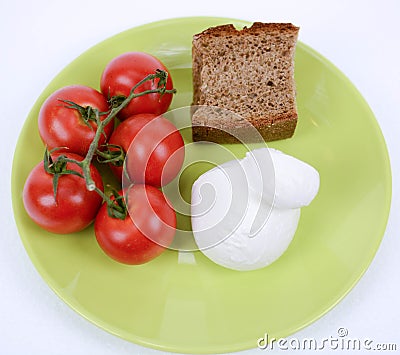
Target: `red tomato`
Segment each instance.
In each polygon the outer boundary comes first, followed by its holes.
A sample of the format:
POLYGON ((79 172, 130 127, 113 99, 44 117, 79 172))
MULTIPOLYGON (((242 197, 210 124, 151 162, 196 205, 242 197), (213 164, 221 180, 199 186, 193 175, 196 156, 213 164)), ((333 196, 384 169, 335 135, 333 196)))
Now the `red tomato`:
MULTIPOLYGON (((170 73, 160 60, 149 54, 140 52, 127 52, 115 58, 108 63, 102 74, 100 84, 101 90, 104 95, 109 98, 117 96, 122 96, 127 97, 133 87, 145 77, 150 74, 154 74, 157 69, 163 70, 168 73, 168 77, 166 85, 167 90, 173 89, 173 85, 170 73)), ((172 100, 172 94, 165 94, 161 96, 159 93, 152 93, 133 99, 126 108, 125 108, 117 115, 122 121, 132 115, 140 113, 153 113, 157 115, 166 112, 172 100)), ((156 89, 159 79, 152 81, 148 81, 138 87, 134 92, 137 93, 147 90, 156 89)))
MULTIPOLYGON (((40 135, 44 143, 50 150, 56 147, 67 147, 69 152, 78 154, 85 156, 92 141, 95 135, 97 124, 92 120, 87 120, 87 116, 91 116, 90 109, 88 112, 88 107, 95 108, 102 112, 107 112, 109 109, 107 101, 101 93, 92 88, 81 85, 74 85, 60 88, 47 98, 40 109, 38 122, 40 135), (68 106, 72 105, 61 100, 71 101, 82 107, 83 111, 68 106)), ((103 144, 112 132, 115 123, 112 120, 104 129, 105 134, 100 137, 99 145, 103 144)), ((104 120, 108 115, 101 115, 99 119, 104 120)))
MULTIPOLYGON (((135 183, 143 183, 159 187, 166 185, 174 179, 179 172, 182 166, 184 158, 184 144, 183 139, 180 133, 172 123, 162 116, 158 116, 153 114, 138 114, 130 117, 121 123, 115 130, 110 138, 109 143, 119 145, 126 153, 126 171, 131 181, 135 183)), ((122 167, 110 166, 119 179, 122 180, 122 167)))
POLYGON ((106 203, 103 205, 97 215, 94 226, 96 238, 100 246, 105 253, 116 261, 126 264, 143 264, 159 256, 171 243, 174 237, 176 229, 176 217, 175 212, 161 191, 152 186, 144 185, 133 185, 127 190, 128 210, 128 214, 125 219, 120 219, 109 216, 106 203))
MULTIPOLYGON (((33 221, 46 230, 55 233, 63 234, 77 232, 87 227, 94 219, 102 203, 102 197, 96 192, 87 190, 85 180, 81 177, 74 175, 59 175, 56 199, 54 198, 53 183, 53 179, 54 175, 45 171, 43 161, 42 161, 31 171, 25 183, 23 191, 23 201, 26 211, 33 221)), ((91 166, 91 175, 96 185, 99 189, 103 190, 103 185, 101 176, 95 167, 91 166)), ((82 174, 81 168, 73 163, 67 163, 66 168, 77 171, 82 174)), ((81 161, 83 158, 77 154, 69 153, 64 154, 69 158, 81 161)), ((52 154, 53 161, 55 161, 60 154, 52 154)))

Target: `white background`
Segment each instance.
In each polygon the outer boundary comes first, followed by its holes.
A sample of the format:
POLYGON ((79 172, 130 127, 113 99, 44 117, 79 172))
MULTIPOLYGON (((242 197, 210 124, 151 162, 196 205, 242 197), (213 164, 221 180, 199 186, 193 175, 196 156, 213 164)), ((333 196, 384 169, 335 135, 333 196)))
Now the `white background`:
MULTIPOLYGON (((161 352, 132 344, 107 333, 76 314, 57 297, 40 277, 24 250, 14 222, 11 205, 10 180, 12 157, 18 136, 28 112, 43 89, 60 70, 81 53, 102 40, 129 28, 152 21, 174 17, 205 15, 238 18, 251 21, 276 22, 291 22, 301 27, 299 39, 315 49, 331 61, 350 78, 374 111, 386 140, 391 158, 393 178, 393 195, 391 215, 382 244, 370 267, 359 283, 339 305, 319 320, 293 336, 321 339, 337 336, 337 328, 344 327, 349 330, 349 336, 372 339, 376 342, 396 342, 400 353, 400 279, 399 205, 400 129, 400 54, 399 35, 400 1, 364 1, 338 0, 332 1, 283 1, 226 0, 176 1, 87 1, 83 0, 47 1, 2 1, 0 3, 0 79, 1 120, 2 126, 0 182, 1 201, 0 276, 0 354, 97 354, 161 354, 161 352)), ((239 353, 243 355, 264 353, 259 348, 239 353)))

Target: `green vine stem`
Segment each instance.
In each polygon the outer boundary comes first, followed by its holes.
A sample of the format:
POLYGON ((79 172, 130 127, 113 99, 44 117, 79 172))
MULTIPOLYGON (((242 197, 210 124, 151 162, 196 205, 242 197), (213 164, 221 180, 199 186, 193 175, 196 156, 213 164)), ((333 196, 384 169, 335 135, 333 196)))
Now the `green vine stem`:
POLYGON ((158 68, 154 74, 149 74, 130 89, 130 93, 126 98, 119 106, 112 108, 108 116, 103 120, 99 119, 100 114, 98 110, 94 109, 95 119, 97 126, 95 136, 89 147, 88 152, 85 158, 81 163, 81 165, 85 179, 87 188, 90 191, 94 191, 96 187, 94 182, 90 174, 90 164, 97 149, 100 137, 106 125, 124 108, 134 99, 152 93, 158 93, 162 95, 166 93, 175 93, 176 89, 166 90, 166 86, 168 75, 166 71, 158 70, 158 68), (144 83, 151 80, 154 81, 155 79, 159 79, 158 87, 155 89, 146 90, 135 94, 135 90, 144 83))
MULTIPOLYGON (((91 176, 90 165, 94 156, 98 150, 98 146, 101 135, 104 133, 104 127, 114 119, 120 111, 126 107, 133 99, 149 94, 156 93, 163 95, 167 93, 172 94, 176 93, 176 89, 167 90, 166 86, 168 75, 169 74, 165 71, 157 69, 154 74, 149 74, 131 88, 129 95, 124 99, 119 95, 118 100, 123 100, 118 106, 112 107, 107 117, 102 121, 99 116, 105 114, 95 108, 91 109, 89 113, 92 119, 94 119, 97 125, 95 135, 90 145, 87 153, 85 157, 81 162, 61 155, 58 159, 60 165, 62 161, 74 163, 82 169, 83 174, 86 184, 86 188, 90 191, 95 191, 100 195, 107 204, 110 213, 116 218, 125 218, 126 214, 126 208, 122 202, 122 197, 115 191, 111 192, 115 199, 113 200, 110 198, 97 187, 91 176), (159 81, 156 89, 151 89, 136 93, 135 90, 144 83, 151 80, 153 81, 159 78, 159 81)), ((76 104, 72 102, 67 102, 70 106, 72 108, 76 109, 76 104)), ((59 173, 55 174, 56 182, 58 181, 59 173)), ((63 172, 63 174, 74 173, 69 171, 67 172, 63 172)))
POLYGON ((107 163, 111 164, 115 166, 122 166, 126 155, 122 147, 118 145, 107 143, 103 145, 102 144, 101 149, 97 149, 96 154, 97 160, 98 162, 103 164, 107 163))

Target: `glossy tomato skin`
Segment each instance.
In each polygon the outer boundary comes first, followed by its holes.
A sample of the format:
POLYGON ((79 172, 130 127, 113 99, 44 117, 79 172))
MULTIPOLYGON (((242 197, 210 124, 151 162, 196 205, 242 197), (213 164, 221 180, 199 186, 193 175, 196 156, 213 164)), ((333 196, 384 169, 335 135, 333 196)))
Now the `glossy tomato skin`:
MULTIPOLYGON (((77 109, 67 107, 69 104, 61 100, 69 100, 83 107, 89 106, 97 109, 101 112, 109 112, 108 102, 101 93, 94 89, 83 85, 70 85, 62 88, 56 91, 47 98, 41 107, 38 119, 39 132, 43 142, 50 150, 56 147, 67 147, 69 152, 85 156, 92 141, 95 135, 97 124, 93 121, 89 121, 90 128, 85 122, 77 109)), ((104 144, 106 140, 111 134, 113 130, 114 124, 113 119, 104 129, 105 134, 100 137, 99 145, 104 144)), ((108 115, 100 115, 101 120, 105 119, 108 115)))
MULTIPOLYGON (((173 180, 179 172, 182 166, 185 154, 184 149, 184 141, 178 129, 169 121, 165 117, 152 114, 139 114, 130 117, 121 123, 115 130, 111 136, 109 142, 121 146, 126 154, 125 168, 130 180, 135 183, 146 184, 158 187, 164 186, 173 180)), ((121 181, 123 168, 119 167, 111 166, 111 168, 121 181)))
MULTIPOLYGON (((150 54, 141 52, 127 52, 116 57, 107 64, 102 74, 100 82, 101 92, 108 98, 121 95, 127 97, 134 86, 149 74, 154 74, 157 69, 163 70, 168 73, 168 77, 166 85, 167 90, 173 89, 173 84, 171 76, 168 70, 160 60, 150 54)), ((126 108, 123 109, 118 115, 119 120, 123 120, 134 114, 145 113, 153 113, 157 115, 161 114, 167 111, 171 103, 173 95, 168 93, 161 96, 159 93, 152 93, 133 99, 126 108)), ((148 81, 137 88, 134 93, 138 93, 146 90, 157 89, 158 79, 154 81, 148 81)))
POLYGON ((117 218, 109 217, 107 210, 107 205, 103 204, 97 215, 94 226, 96 238, 101 249, 111 258, 121 263, 133 265, 143 264, 159 256, 172 243, 176 229, 176 216, 175 212, 162 192, 153 186, 145 185, 132 185, 127 191, 128 209, 129 213, 126 218, 122 220, 117 218))
MULTIPOLYGON (((53 186, 53 175, 48 173, 44 169, 43 161, 31 171, 25 183, 23 191, 23 201, 25 209, 32 220, 41 227, 47 231, 59 234, 64 234, 77 232, 82 230, 88 226, 94 219, 102 203, 102 197, 97 193, 93 191, 89 192, 86 188, 85 180, 81 177, 74 175, 63 175, 59 177, 56 199, 54 199, 53 186)), ((91 165, 91 174, 96 186, 103 191, 103 185, 101 176, 95 167, 91 165)), ((82 173, 82 171, 75 163, 67 163, 67 169, 72 169, 82 173)), ((72 153, 64 153, 68 158, 79 160, 84 159, 80 156, 72 153)), ((61 154, 51 154, 54 161, 61 154)))
MULTIPOLYGON (((146 113, 132 116, 122 122, 116 127, 111 136, 108 143, 120 146, 125 154, 129 149, 131 143, 137 134, 143 126, 158 116, 154 114, 146 113)), ((121 182, 122 180, 123 166, 117 166, 109 163, 109 165, 114 174, 119 180, 121 182)))

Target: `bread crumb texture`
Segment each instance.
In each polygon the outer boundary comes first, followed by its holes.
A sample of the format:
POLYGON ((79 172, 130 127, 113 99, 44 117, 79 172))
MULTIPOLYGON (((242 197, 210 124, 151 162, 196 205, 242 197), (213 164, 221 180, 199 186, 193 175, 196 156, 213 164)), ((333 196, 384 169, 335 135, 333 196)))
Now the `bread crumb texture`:
MULTIPOLYGON (((294 77, 294 60, 296 44, 299 28, 289 23, 264 23, 256 22, 251 27, 238 30, 232 25, 224 25, 210 28, 194 36, 192 45, 193 71, 193 105, 215 106, 230 110, 248 120, 261 134, 266 141, 288 138, 293 135, 297 123, 296 92, 294 77)), ((192 117, 194 140, 210 140, 222 143, 229 143, 232 139, 225 141, 222 133, 213 138, 214 132, 211 137, 203 133, 216 131, 195 126, 218 126, 223 130, 224 126, 235 126, 240 128, 240 120, 231 120, 227 117, 202 113, 202 109, 196 109, 192 117)))

